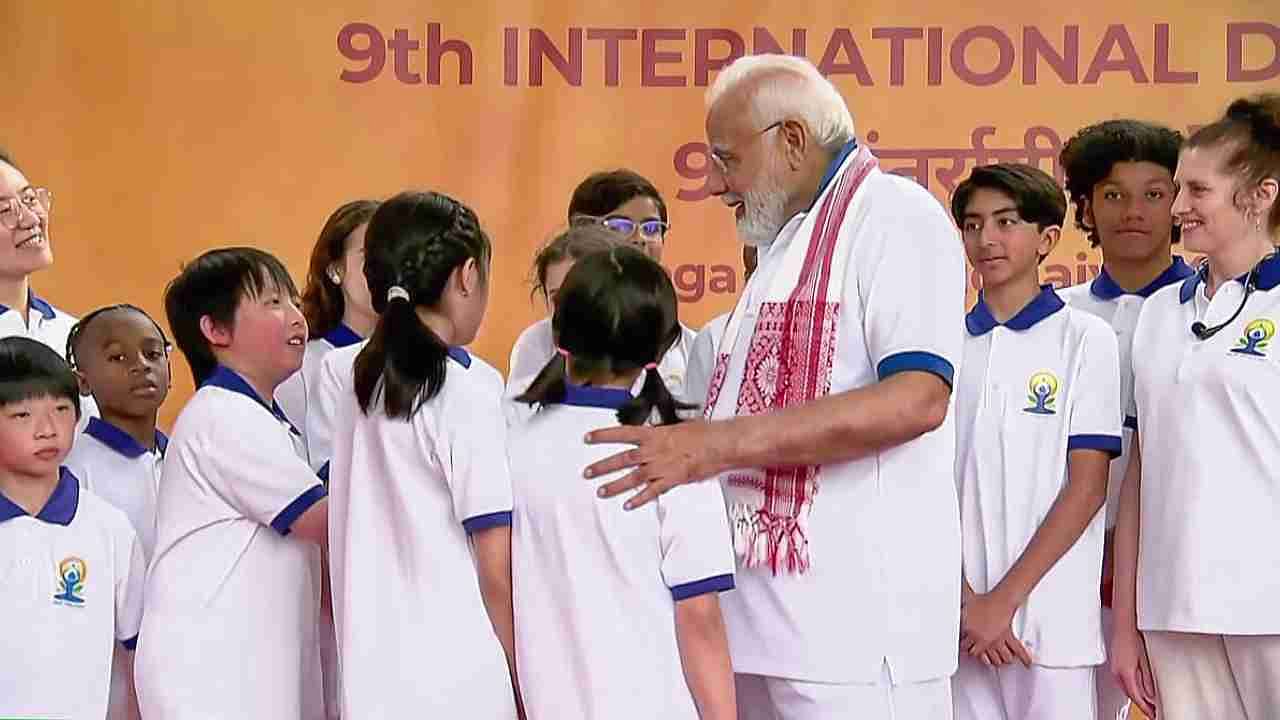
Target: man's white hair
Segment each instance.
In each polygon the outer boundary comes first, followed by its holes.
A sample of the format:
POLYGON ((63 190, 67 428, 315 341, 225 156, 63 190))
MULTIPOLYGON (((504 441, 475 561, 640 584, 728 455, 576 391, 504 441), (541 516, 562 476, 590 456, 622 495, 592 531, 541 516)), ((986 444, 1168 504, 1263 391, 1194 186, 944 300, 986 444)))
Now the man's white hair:
POLYGON ((805 123, 819 146, 829 151, 835 151, 855 137, 855 128, 852 116, 845 101, 833 84, 807 59, 784 54, 743 55, 721 71, 706 93, 706 106, 708 110, 732 90, 750 81, 759 82, 749 101, 753 119, 760 128, 790 117, 798 118, 805 123))

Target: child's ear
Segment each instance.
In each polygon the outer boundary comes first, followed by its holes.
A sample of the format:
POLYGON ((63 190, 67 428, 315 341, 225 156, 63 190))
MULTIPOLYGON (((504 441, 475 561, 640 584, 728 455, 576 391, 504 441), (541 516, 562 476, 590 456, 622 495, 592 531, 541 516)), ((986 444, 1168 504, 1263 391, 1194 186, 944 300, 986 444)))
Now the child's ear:
POLYGON ((203 336, 213 347, 225 347, 229 345, 232 338, 232 334, 229 329, 218 323, 210 315, 203 315, 199 321, 199 326, 203 336))
POLYGON ((73 371, 76 377, 79 392, 82 397, 88 397, 92 395, 90 387, 84 375, 80 370, 77 369, 73 371))
POLYGON ((459 291, 463 296, 467 296, 479 289, 479 285, 481 281, 481 275, 479 265, 474 258, 468 258, 464 263, 456 268, 455 273, 455 279, 459 291))
POLYGON ((1037 253, 1040 258, 1046 258, 1057 245, 1061 237, 1061 226, 1057 225, 1052 225, 1040 231, 1040 236, 1039 243, 1037 247, 1037 253))

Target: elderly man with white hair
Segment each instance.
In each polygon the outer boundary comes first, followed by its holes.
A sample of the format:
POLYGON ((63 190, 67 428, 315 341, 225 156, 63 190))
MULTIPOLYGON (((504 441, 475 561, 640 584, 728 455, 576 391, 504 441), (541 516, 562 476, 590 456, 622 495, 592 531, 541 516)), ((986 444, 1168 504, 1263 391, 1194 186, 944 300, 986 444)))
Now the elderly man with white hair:
POLYGON ((704 412, 708 420, 664 427, 627 427, 592 432, 589 442, 636 445, 586 469, 587 477, 613 480, 600 488, 604 497, 642 488, 627 504, 631 509, 682 483, 716 479, 723 484, 738 557, 737 590, 722 597, 739 697, 739 718, 935 720, 953 717, 949 680, 958 659, 961 536, 953 471, 955 432, 949 413, 951 386, 961 355, 965 274, 960 237, 942 206, 914 182, 880 170, 872 153, 855 139, 852 116, 836 88, 803 58, 769 55, 740 58, 722 72, 708 92, 706 130, 714 165, 712 192, 734 211, 741 240, 759 248, 759 264, 723 333, 704 412))

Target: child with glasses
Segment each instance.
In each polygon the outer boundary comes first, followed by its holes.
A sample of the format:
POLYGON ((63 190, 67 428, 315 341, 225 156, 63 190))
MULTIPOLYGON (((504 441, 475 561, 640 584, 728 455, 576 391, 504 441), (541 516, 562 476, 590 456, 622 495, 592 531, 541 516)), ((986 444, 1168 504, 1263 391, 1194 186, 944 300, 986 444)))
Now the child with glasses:
MULTIPOLYGON (((19 336, 37 340, 63 355, 69 334, 78 319, 55 307, 35 294, 30 284, 31 274, 47 269, 53 264, 49 227, 52 194, 47 188, 33 186, 9 155, 0 149, 0 337, 19 336)), ((81 425, 98 412, 91 398, 85 398, 82 404, 81 425)))
MULTIPOLYGON (((594 173, 579 183, 572 196, 567 213, 571 226, 602 226, 617 240, 632 245, 657 261, 661 261, 663 246, 669 226, 666 205, 661 195, 651 182, 631 170, 620 169, 594 173)), ((541 369, 553 354, 553 346, 550 317, 538 321, 522 332, 514 347, 508 377, 522 386, 541 369)), ((695 335, 693 331, 681 324, 681 336, 659 362, 659 371, 667 385, 677 397, 682 397, 688 359, 695 335)))

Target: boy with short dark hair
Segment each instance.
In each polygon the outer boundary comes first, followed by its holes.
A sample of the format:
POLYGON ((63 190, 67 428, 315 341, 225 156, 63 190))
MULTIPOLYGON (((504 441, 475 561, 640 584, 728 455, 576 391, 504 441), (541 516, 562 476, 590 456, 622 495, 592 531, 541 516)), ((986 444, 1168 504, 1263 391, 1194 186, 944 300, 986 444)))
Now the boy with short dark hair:
MULTIPOLYGON (((137 537, 126 515, 91 493, 80 489, 78 479, 62 464, 71 449, 79 414, 79 390, 74 373, 55 351, 31 338, 0 338, 0 574, 0 717, 37 717, 102 718, 107 716, 114 643, 119 642, 131 651, 136 641, 141 613, 145 564, 137 537)), ((132 707, 132 658, 123 670, 132 707)))
POLYGON ((1003 164, 978 167, 953 195, 952 213, 961 228, 966 254, 983 281, 978 302, 966 317, 965 350, 955 388, 958 439, 956 474, 961 513, 963 568, 960 663, 952 684, 956 720, 1076 720, 1094 715, 1094 668, 1105 660, 1097 588, 1102 566, 1102 516, 1109 460, 1120 452, 1121 411, 1116 341, 1110 329, 1096 317, 1066 307, 1050 285, 1039 285, 1038 267, 1059 239, 1066 208, 1065 198, 1052 177, 1029 165, 1003 164))

